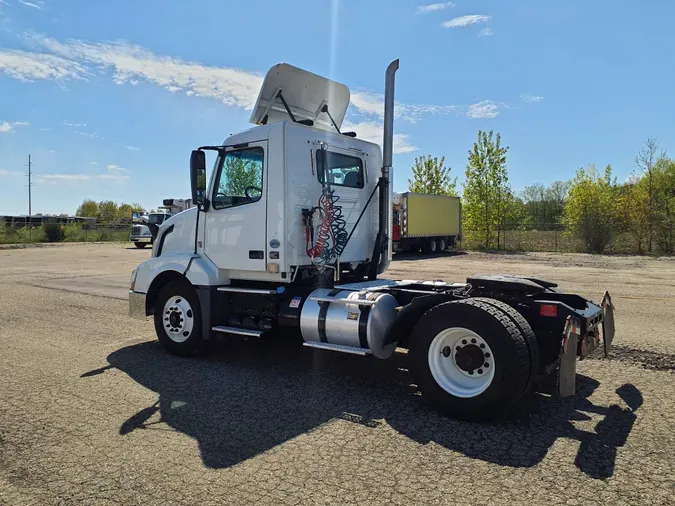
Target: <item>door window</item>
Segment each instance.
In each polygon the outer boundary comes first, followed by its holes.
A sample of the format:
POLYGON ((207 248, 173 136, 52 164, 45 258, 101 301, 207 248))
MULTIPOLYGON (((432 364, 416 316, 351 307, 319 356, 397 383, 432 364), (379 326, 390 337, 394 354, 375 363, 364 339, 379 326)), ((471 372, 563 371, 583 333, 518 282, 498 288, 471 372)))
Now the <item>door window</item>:
POLYGON ((221 209, 248 204, 259 201, 262 196, 263 180, 263 166, 264 152, 262 148, 257 147, 248 149, 227 152, 224 156, 220 158, 217 183, 212 204, 214 209, 221 209))
POLYGON ((362 160, 359 158, 325 150, 317 150, 316 154, 318 171, 318 177, 320 182, 338 186, 344 186, 354 188, 364 188, 363 165, 362 160))

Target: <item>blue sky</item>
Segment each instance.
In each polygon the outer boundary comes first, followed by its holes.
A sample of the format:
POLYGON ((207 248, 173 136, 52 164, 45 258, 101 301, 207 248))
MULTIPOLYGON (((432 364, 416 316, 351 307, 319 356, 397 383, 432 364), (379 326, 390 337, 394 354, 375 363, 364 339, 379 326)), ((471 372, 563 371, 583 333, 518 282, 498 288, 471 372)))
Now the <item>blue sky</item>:
POLYGON ((159 206, 163 198, 189 196, 188 162, 190 150, 199 145, 221 142, 227 135, 246 128, 263 74, 277 62, 286 62, 345 83, 353 90, 347 122, 364 138, 381 140, 383 76, 388 62, 398 57, 395 173, 394 190, 405 191, 413 158, 425 154, 442 155, 462 182, 468 151, 479 129, 499 131, 510 149, 508 161, 511 184, 517 191, 529 184, 571 178, 578 166, 612 164, 620 181, 632 173, 634 153, 648 136, 656 136, 664 149, 675 151, 675 67, 673 63, 675 2, 665 0, 645 2, 569 0, 459 0, 449 3, 372 0, 203 1, 151 0, 0 0, 0 214, 27 213, 26 165, 29 152, 34 162, 33 212, 73 212, 84 197, 140 202, 149 208, 159 206))

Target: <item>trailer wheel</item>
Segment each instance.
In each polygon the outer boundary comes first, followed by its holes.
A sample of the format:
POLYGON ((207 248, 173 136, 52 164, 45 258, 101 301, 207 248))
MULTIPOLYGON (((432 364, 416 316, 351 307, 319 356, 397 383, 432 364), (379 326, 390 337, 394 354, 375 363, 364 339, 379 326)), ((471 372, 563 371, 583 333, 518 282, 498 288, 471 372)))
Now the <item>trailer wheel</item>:
POLYGON ((500 308, 471 299, 443 303, 427 311, 420 319, 413 331, 409 347, 410 368, 423 397, 443 413, 462 419, 481 421, 498 418, 515 402, 522 397, 527 387, 530 368, 528 347, 519 328, 500 308))
POLYGON ((431 254, 435 254, 438 250, 438 245, 436 239, 432 238, 428 240, 428 252, 431 254))
POLYGON ((439 252, 444 252, 447 248, 447 244, 445 239, 444 238, 440 238, 442 239, 439 239, 439 247, 438 245, 439 252))
POLYGON ((135 242, 134 244, 136 248, 142 249, 145 248, 147 243, 135 242))
POLYGON ((154 312, 154 320, 156 332, 160 342, 169 353, 185 357, 194 355, 202 343, 202 334, 201 313, 197 295, 193 287, 186 279, 175 279, 162 287, 158 295, 154 312))

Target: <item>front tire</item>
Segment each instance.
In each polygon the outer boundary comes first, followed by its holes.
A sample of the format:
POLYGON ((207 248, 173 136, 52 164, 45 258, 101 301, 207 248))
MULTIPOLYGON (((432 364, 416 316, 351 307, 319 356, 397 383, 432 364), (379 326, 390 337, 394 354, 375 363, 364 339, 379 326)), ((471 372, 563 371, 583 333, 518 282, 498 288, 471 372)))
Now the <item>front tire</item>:
POLYGON ((187 357, 194 355, 199 349, 202 343, 202 321, 198 297, 193 286, 186 279, 177 279, 168 283, 160 290, 154 310, 154 320, 156 332, 160 342, 169 353, 180 356, 187 357))
POLYGON ((531 369, 528 347, 519 328, 506 313, 499 308, 480 301, 466 299, 441 304, 427 311, 420 319, 413 331, 409 347, 410 368, 423 397, 440 411, 452 417, 476 421, 484 421, 501 417, 526 391, 531 369))
POLYGON ((134 243, 134 244, 136 248, 142 249, 145 248, 147 243, 137 242, 134 243))

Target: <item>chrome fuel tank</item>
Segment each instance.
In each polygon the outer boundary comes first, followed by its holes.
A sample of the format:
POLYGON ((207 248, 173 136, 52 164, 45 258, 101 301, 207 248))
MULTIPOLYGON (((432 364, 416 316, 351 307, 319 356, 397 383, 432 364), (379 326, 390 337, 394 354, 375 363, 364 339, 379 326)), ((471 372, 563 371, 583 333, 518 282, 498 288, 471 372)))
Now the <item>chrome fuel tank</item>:
POLYGON ((385 293, 330 289, 317 289, 311 293, 305 302, 300 316, 300 328, 303 339, 307 342, 320 342, 370 350, 373 356, 383 359, 391 357, 396 347, 396 343, 385 345, 387 330, 396 317, 397 300, 391 295, 385 293))

